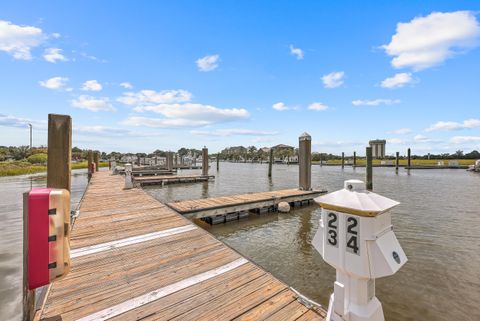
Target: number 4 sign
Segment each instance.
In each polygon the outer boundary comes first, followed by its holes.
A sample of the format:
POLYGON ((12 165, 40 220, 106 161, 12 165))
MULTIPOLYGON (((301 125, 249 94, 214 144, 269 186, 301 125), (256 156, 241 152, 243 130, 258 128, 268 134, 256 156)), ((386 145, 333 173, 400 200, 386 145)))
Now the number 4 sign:
POLYGON ((359 230, 360 230, 358 218, 357 218, 353 216, 346 216, 346 251, 353 254, 360 255, 359 242, 359 230))

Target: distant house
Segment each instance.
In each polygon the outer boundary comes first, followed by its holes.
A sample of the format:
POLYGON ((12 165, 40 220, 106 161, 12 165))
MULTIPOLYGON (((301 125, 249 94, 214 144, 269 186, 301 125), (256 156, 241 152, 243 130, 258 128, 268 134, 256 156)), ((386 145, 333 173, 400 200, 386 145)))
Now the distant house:
POLYGON ((285 150, 289 150, 294 151, 295 148, 291 146, 283 144, 279 144, 272 147, 272 148, 277 151, 285 150))

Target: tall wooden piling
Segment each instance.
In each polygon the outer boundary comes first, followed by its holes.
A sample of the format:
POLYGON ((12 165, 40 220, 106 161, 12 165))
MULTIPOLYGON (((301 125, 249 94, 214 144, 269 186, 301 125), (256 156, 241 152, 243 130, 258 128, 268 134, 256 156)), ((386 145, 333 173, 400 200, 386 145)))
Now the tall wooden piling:
POLYGON ((356 165, 356 160, 357 162, 356 155, 356 151, 354 151, 353 154, 353 167, 357 166, 356 165))
POLYGON ((311 136, 307 133, 303 133, 299 138, 299 190, 311 190, 311 136))
POLYGON ((48 149, 47 172, 47 187, 54 188, 67 189, 69 192, 71 188, 71 160, 72 138, 72 121, 70 116, 64 115, 49 114, 48 121, 48 149))
POLYGON ((271 147, 269 153, 269 162, 268 173, 268 177, 272 177, 272 172, 273 156, 273 147, 271 147))
POLYGON ((204 148, 202 150, 202 174, 203 176, 207 176, 208 174, 208 168, 209 164, 208 159, 208 150, 204 145, 204 148))
POLYGON ((173 152, 167 152, 166 157, 167 169, 170 171, 174 170, 173 169, 173 152))
POLYGON ((95 171, 98 172, 99 170, 99 153, 97 152, 96 151, 93 155, 95 166, 95 171))
POLYGON ((93 161, 93 151, 89 150, 88 152, 87 159, 88 179, 89 180, 90 180, 92 176, 93 172, 92 174, 93 165, 92 167, 93 161))
POLYGON ((407 150, 407 165, 409 169, 411 166, 411 150, 409 147, 407 150))
POLYGON ((344 152, 342 152, 341 161, 341 166, 343 170, 345 163, 345 161, 344 152))
POLYGON ((218 172, 219 170, 219 156, 220 158, 219 154, 217 154, 216 159, 216 168, 218 172))
POLYGON ((399 168, 399 152, 396 152, 395 164, 395 168, 397 172, 399 168))
POLYGON ((373 189, 373 184, 372 165, 373 167, 372 160, 372 147, 366 147, 366 189, 372 191, 373 189))

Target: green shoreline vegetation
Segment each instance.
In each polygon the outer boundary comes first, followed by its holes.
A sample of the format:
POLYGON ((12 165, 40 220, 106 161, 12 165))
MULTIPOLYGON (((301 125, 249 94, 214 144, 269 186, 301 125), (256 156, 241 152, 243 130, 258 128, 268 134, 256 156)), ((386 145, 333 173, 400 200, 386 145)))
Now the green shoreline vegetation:
MULTIPOLYGON (((33 164, 27 161, 5 161, 0 163, 0 176, 12 176, 30 174, 41 173, 47 171, 47 165, 41 165, 33 164)), ((72 170, 77 169, 87 169, 88 165, 87 161, 78 162, 72 163, 72 170)), ((108 162, 100 162, 98 167, 108 167, 108 162)))

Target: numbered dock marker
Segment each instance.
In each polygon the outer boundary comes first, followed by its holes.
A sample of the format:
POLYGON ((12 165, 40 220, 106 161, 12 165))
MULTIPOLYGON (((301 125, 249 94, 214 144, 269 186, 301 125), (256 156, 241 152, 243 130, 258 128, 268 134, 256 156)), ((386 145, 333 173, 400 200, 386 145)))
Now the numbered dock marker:
POLYGON ((329 212, 328 215, 328 225, 327 240, 329 244, 333 246, 338 248, 338 218, 337 214, 333 212, 329 212))
POLYGON ((359 241, 360 237, 359 235, 360 231, 359 219, 353 216, 346 216, 346 251, 353 254, 360 255, 359 241))

